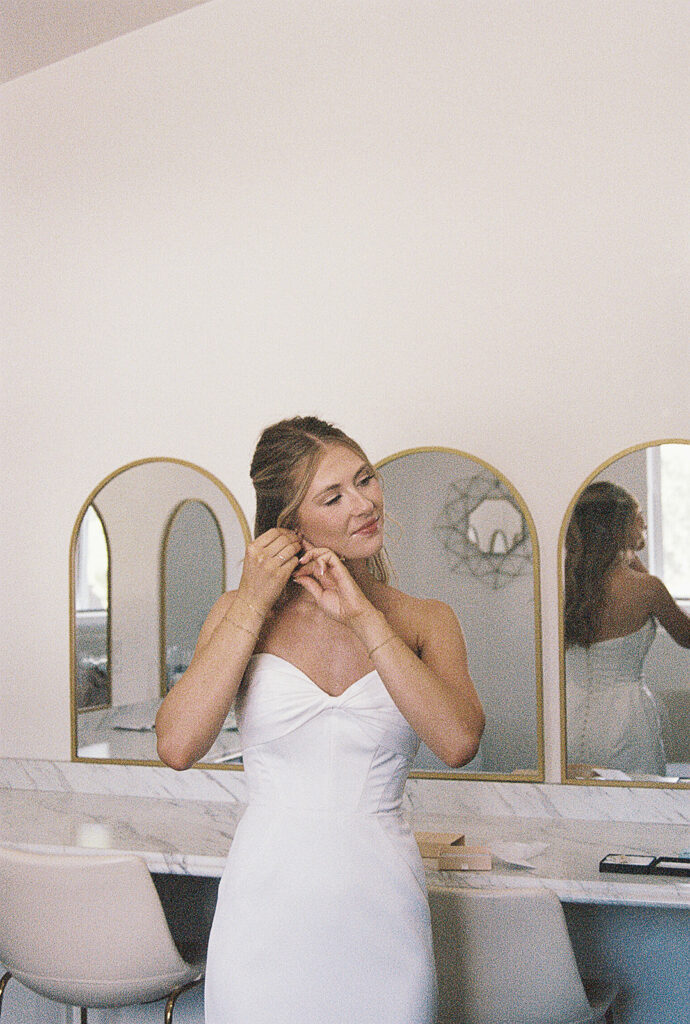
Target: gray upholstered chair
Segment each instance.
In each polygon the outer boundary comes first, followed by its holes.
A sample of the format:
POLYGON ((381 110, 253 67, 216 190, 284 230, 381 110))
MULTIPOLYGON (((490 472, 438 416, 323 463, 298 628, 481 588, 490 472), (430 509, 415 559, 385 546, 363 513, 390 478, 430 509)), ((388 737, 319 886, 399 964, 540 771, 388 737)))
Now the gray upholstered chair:
POLYGON ((164 1015, 165 1024, 171 1023, 175 1002, 179 994, 204 979, 204 962, 190 963, 183 959, 175 944, 146 862, 136 855, 99 853, 54 855, 0 848, 0 961, 8 970, 0 982, 0 1012, 3 992, 10 977, 51 1000, 81 1008, 81 1020, 86 1023, 89 1007, 116 1007, 167 999, 164 1015))
POLYGON ((439 1024, 592 1024, 603 1021, 613 1021, 611 1005, 618 991, 616 984, 583 982, 577 966, 563 911, 556 894, 543 887, 509 888, 468 888, 455 891, 431 889, 429 894, 440 999, 439 1024))

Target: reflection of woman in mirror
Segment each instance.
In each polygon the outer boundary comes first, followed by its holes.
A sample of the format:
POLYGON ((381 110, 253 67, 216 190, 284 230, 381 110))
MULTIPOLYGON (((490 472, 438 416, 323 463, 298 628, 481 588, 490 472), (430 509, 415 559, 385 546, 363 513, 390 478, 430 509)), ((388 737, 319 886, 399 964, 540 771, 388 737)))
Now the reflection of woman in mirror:
POLYGON ((690 619, 679 607, 661 580, 647 571, 637 554, 645 545, 645 521, 636 499, 623 488, 602 480, 586 487, 577 501, 565 537, 565 611, 567 756, 570 764, 615 768, 626 773, 665 774, 666 766, 659 719, 653 697, 644 682, 643 663, 655 636, 658 621, 678 644, 690 648, 690 619))
POLYGON ((263 431, 250 470, 258 499, 254 540, 248 547, 238 591, 222 596, 205 622, 191 665, 163 702, 157 721, 159 755, 177 770, 189 767, 209 750, 235 698, 250 802, 234 837, 222 882, 209 947, 206 996, 206 1024, 331 1023, 350 1017, 362 1024, 432 1024, 436 987, 423 865, 414 838, 400 813, 403 785, 421 739, 450 765, 461 766, 477 753, 484 717, 469 675, 463 636, 453 611, 438 602, 414 599, 388 586, 383 559, 383 497, 377 476, 360 447, 339 430, 313 417, 284 421, 263 431))

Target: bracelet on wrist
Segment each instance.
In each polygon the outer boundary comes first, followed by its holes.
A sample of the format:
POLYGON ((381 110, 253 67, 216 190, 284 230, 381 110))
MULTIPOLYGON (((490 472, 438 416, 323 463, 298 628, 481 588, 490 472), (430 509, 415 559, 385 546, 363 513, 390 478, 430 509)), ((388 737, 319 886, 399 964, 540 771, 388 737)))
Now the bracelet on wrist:
POLYGON ((376 609, 370 607, 364 609, 349 618, 348 623, 360 640, 367 646, 367 639, 366 634, 371 631, 378 632, 381 628, 385 629, 390 627, 384 615, 376 609))
POLYGON ((251 636, 258 642, 259 636, 247 627, 236 621, 235 619, 226 614, 225 619, 237 628, 243 631, 251 636))
POLYGON ((374 653, 394 640, 401 639, 397 634, 393 634, 379 644, 375 645, 372 649, 367 652, 369 657, 374 653))
POLYGON ((241 595, 237 594, 235 597, 235 601, 239 600, 247 606, 256 614, 263 620, 267 614, 262 612, 257 608, 247 599, 241 595))

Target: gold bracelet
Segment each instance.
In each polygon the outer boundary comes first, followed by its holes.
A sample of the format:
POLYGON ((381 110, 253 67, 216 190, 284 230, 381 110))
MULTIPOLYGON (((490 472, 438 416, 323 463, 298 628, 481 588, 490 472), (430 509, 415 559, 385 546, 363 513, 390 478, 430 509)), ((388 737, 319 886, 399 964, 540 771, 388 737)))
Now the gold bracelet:
POLYGON ((244 597, 238 594, 235 598, 235 600, 239 600, 243 602, 263 620, 265 617, 265 613, 263 613, 253 605, 244 597))
POLYGON ((258 634, 255 633, 226 614, 225 619, 236 627, 250 635, 258 642, 259 638, 258 634))
POLYGON ((398 635, 394 634, 383 641, 367 652, 369 657, 378 650, 392 641, 397 639, 401 639, 398 635))

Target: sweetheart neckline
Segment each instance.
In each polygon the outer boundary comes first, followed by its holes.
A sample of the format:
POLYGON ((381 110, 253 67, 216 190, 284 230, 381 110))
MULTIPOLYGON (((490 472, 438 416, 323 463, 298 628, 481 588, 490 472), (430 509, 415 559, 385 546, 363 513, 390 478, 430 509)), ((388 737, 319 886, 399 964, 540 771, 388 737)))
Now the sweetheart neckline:
POLYGON ((333 701, 339 700, 364 681, 370 677, 378 674, 377 670, 374 669, 358 678, 350 684, 340 693, 336 695, 330 694, 321 687, 305 672, 296 665, 284 657, 268 652, 258 652, 250 656, 250 661, 260 658, 269 657, 281 662, 288 666, 309 683, 325 697, 333 701))

